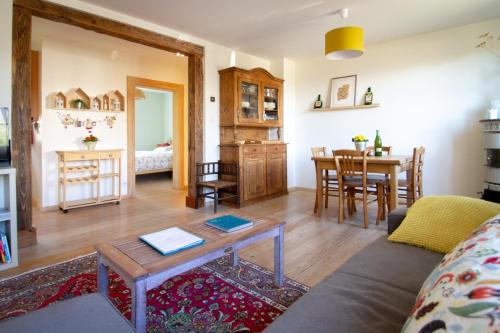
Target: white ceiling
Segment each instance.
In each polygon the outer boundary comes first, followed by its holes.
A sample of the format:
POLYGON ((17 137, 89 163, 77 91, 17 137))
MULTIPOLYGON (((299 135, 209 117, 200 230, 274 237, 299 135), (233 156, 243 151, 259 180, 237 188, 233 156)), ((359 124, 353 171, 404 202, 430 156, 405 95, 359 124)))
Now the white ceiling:
POLYGON ((496 18, 500 17, 500 0, 311 0, 307 1, 299 0, 143 0, 82 0, 87 2, 224 45, 233 49, 268 58, 279 57, 297 57, 319 55, 323 52, 323 34, 332 28, 342 25, 340 18, 332 13, 347 6, 351 10, 346 24, 362 26, 365 30, 365 43, 372 44, 423 33, 496 18))

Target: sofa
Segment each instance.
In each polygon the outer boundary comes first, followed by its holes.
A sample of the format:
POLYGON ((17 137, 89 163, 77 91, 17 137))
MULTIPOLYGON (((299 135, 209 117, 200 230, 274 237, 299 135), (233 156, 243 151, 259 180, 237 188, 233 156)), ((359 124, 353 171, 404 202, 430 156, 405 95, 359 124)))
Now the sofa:
MULTIPOLYGON (((381 237, 354 256, 336 271, 313 288, 296 302, 281 316, 266 329, 264 333, 298 333, 309 332, 313 333, 352 332, 381 332, 385 333, 400 332, 405 322, 423 283, 434 268, 443 258, 443 254, 408 245, 389 242, 386 236, 381 237)), ((402 222, 406 213, 406 208, 399 208, 388 215, 388 233, 391 234, 402 222)))
POLYGON ((135 331, 130 322, 123 317, 109 301, 108 299, 97 293, 93 293, 56 303, 25 315, 0 322, 0 332, 45 333, 90 333, 133 333, 135 331))

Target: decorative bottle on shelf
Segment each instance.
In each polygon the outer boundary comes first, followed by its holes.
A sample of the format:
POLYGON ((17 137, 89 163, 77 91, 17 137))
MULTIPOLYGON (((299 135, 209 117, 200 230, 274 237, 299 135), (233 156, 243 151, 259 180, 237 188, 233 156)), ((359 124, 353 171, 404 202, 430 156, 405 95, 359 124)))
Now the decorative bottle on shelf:
POLYGON ((366 94, 365 92, 364 105, 371 105, 373 101, 373 94, 371 90, 371 87, 368 87, 366 94))
POLYGON ((322 107, 321 95, 318 95, 317 99, 314 104, 314 109, 317 109, 322 107))
POLYGON ((376 130, 376 135, 374 143, 375 152, 375 156, 382 156, 382 141, 379 132, 379 130, 376 130))

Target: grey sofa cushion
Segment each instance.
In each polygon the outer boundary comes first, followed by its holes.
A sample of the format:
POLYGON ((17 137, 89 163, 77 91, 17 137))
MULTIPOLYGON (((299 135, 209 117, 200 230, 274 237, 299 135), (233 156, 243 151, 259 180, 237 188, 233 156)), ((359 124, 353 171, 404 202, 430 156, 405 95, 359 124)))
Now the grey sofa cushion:
POLYGON ((380 332, 387 333, 400 331, 413 304, 421 285, 427 276, 441 259, 443 255, 419 248, 388 242, 383 236, 354 256, 338 270, 321 282, 296 302, 280 317, 265 330, 266 333, 277 332, 283 333, 306 332, 322 333, 341 332, 380 332))
POLYGON ((0 332, 33 333, 69 333, 120 333, 135 332, 129 321, 122 317, 114 307, 110 304, 108 300, 99 294, 90 294, 84 296, 78 297, 53 304, 41 309, 22 316, 0 322, 0 332))

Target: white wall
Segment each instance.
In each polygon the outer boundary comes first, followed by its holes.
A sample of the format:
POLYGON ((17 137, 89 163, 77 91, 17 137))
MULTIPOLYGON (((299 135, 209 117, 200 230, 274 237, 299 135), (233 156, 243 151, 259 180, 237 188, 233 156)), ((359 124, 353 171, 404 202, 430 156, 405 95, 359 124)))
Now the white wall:
POLYGON ((0 52, 0 107, 6 107, 11 108, 11 81, 12 73, 11 68, 12 46, 12 0, 2 0, 0 3, 0 43, 1 47, 0 52))
MULTIPOLYGON (((88 43, 82 37, 78 41, 71 39, 59 39, 49 36, 43 36, 41 45, 41 77, 42 113, 40 121, 40 131, 36 139, 42 146, 41 157, 42 161, 40 170, 35 169, 34 174, 41 172, 42 186, 42 198, 37 200, 43 207, 57 205, 57 150, 66 150, 85 149, 81 141, 89 132, 83 127, 68 126, 66 129, 61 122, 61 115, 69 114, 74 118, 96 120, 98 125, 91 132, 100 139, 98 149, 127 149, 127 112, 116 114, 118 120, 110 129, 103 120, 111 113, 97 112, 63 111, 51 109, 47 98, 50 94, 60 91, 65 93, 72 88, 81 87, 90 97, 116 90, 126 95, 127 90, 127 76, 132 76, 175 83, 184 85, 187 95, 187 58, 177 57, 171 53, 151 48, 138 46, 109 37, 104 38, 106 46, 88 43), (111 57, 112 50, 118 50, 116 58, 111 57)), ((74 185, 68 192, 68 200, 81 199, 82 194, 86 194, 82 186, 74 185)), ((122 153, 122 170, 126 170, 127 156, 122 153)), ((123 176, 122 191, 126 194, 126 175, 123 176)))
POLYGON ((384 145, 392 145, 396 154, 410 154, 413 147, 422 145, 426 147, 424 186, 426 194, 455 194, 474 195, 482 189, 484 154, 482 147, 481 129, 478 120, 482 118, 490 100, 500 97, 500 65, 494 57, 475 47, 478 35, 489 31, 498 34, 500 29, 500 20, 495 20, 421 35, 377 45, 369 45, 362 57, 352 60, 335 62, 319 57, 315 59, 296 59, 296 96, 294 133, 295 147, 296 186, 315 188, 313 165, 310 159, 310 147, 327 145, 330 149, 352 147, 351 137, 357 134, 367 135, 373 144, 376 129, 380 129, 384 145), (375 102, 381 103, 381 108, 336 112, 310 112, 316 95, 321 94, 324 102, 329 100, 330 78, 351 75, 358 74, 358 104, 368 86, 372 87, 375 102))
POLYGON ((139 151, 150 151, 156 148, 158 144, 164 143, 168 141, 172 141, 172 135, 173 119, 172 115, 173 101, 173 93, 167 91, 163 92, 146 90, 144 99, 135 100, 135 148, 139 151))

